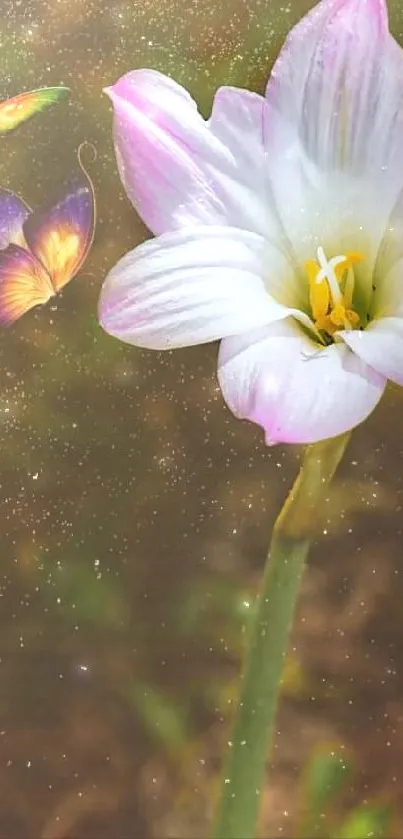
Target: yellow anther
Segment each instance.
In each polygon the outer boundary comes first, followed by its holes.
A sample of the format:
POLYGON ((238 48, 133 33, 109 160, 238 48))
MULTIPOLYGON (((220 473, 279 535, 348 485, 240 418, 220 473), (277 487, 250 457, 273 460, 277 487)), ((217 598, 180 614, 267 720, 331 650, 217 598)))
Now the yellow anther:
POLYGON ((339 306, 334 307, 329 316, 332 323, 338 328, 342 328, 347 329, 352 328, 358 324, 360 319, 356 312, 352 310, 345 308, 345 306, 341 304, 337 305, 339 306))
POLYGON ((313 260, 309 260, 305 266, 308 274, 309 286, 309 294, 310 304, 314 321, 316 321, 326 316, 330 303, 330 293, 328 284, 325 279, 318 283, 316 281, 317 276, 320 269, 318 263, 313 260))
POLYGON ((345 256, 345 260, 341 263, 337 264, 334 269, 336 274, 337 279, 340 283, 342 281, 344 274, 347 269, 352 268, 356 264, 364 260, 365 259, 364 255, 359 252, 348 252, 345 256))
POLYGON ((313 320, 317 329, 331 336, 340 329, 352 329, 358 326, 360 318, 353 308, 354 276, 353 265, 363 260, 364 256, 358 252, 349 252, 345 255, 337 256, 327 260, 322 247, 317 249, 318 260, 309 260, 304 264, 308 276, 309 298, 313 320))

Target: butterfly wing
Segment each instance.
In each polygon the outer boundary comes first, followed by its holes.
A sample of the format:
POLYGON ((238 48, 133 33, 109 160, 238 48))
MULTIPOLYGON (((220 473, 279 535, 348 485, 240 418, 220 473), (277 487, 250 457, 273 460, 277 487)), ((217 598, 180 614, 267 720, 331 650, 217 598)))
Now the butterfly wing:
POLYGON ((30 209, 21 198, 10 191, 6 189, 0 188, 0 250, 5 249, 11 242, 19 244, 24 244, 23 225, 31 211, 30 209))
POLYGON ((68 95, 69 91, 67 87, 60 86, 43 88, 19 94, 9 99, 0 102, 0 134, 5 134, 13 130, 29 118, 64 98, 68 95))
POLYGON ((4 250, 0 251, 0 325, 10 325, 33 307, 45 303, 55 294, 49 276, 39 261, 27 250, 15 244, 11 244, 4 250))
POLYGON ((87 255, 92 243, 95 224, 95 203, 92 183, 84 171, 72 181, 63 198, 48 210, 33 212, 26 220, 23 229, 28 246, 49 274, 55 291, 59 291, 77 274, 87 255))

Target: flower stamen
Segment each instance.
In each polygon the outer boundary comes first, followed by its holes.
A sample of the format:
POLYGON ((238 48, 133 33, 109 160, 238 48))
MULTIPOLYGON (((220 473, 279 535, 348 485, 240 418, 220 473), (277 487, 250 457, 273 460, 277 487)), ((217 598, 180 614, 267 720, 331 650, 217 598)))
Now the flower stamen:
POLYGON ((316 282, 319 286, 324 280, 327 280, 332 298, 334 306, 337 306, 342 300, 342 296, 338 281, 334 270, 336 266, 345 262, 347 258, 344 255, 336 256, 328 260, 325 255, 322 247, 318 247, 317 252, 317 258, 320 268, 316 277, 316 282))
POLYGON ((353 329, 357 327, 360 321, 360 316, 352 309, 355 281, 353 265, 364 258, 361 254, 354 252, 327 258, 321 245, 317 250, 317 259, 308 261, 305 266, 308 274, 310 305, 315 326, 318 331, 325 333, 325 337, 332 338, 335 332, 341 329, 353 329))

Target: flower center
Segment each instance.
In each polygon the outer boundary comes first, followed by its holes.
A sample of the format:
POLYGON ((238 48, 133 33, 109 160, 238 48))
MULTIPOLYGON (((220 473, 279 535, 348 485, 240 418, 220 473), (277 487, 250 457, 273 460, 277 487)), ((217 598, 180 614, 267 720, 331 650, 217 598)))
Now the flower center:
POLYGON ((341 329, 347 330, 357 328, 360 322, 360 317, 353 308, 353 297, 355 281, 353 265, 363 260, 363 255, 357 252, 349 252, 344 255, 335 256, 328 260, 322 247, 317 247, 317 260, 309 260, 305 263, 309 284, 309 297, 312 315, 316 327, 319 332, 324 333, 324 340, 333 337, 334 333, 341 329))

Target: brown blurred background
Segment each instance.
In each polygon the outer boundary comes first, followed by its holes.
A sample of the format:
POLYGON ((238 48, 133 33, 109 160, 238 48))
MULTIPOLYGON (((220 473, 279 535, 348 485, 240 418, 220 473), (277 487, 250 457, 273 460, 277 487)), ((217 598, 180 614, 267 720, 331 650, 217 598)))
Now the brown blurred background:
MULTIPOLYGON (((123 253, 148 235, 121 191, 113 155, 110 106, 101 89, 129 69, 152 65, 187 85, 207 115, 215 87, 226 82, 260 90, 287 31, 310 5, 306 2, 162 0, 158 1, 3 0, 0 24, 2 97, 42 85, 66 83, 72 97, 1 140, 0 184, 21 193, 32 206, 48 200, 76 166, 76 149, 84 139, 96 145, 98 159, 89 166, 97 194, 99 219, 94 246, 80 276, 51 305, 31 313, 0 335, 1 368, 0 765, 0 839, 155 839, 207 837, 238 677, 245 625, 261 575, 270 529, 297 469, 300 451, 290 448, 266 449, 259 428, 236 421, 224 406, 216 381, 216 345, 162 354, 128 348, 105 335, 96 324, 97 295, 107 270, 123 253)), ((260 836, 388 836, 403 836, 403 559, 402 552, 403 396, 393 387, 368 422, 355 433, 327 505, 322 537, 311 552, 285 674, 273 768, 264 803, 260 836), (343 778, 335 779, 331 761, 342 767, 343 778)), ((391 10, 393 32, 399 37, 403 21, 397 2, 391 10)))

